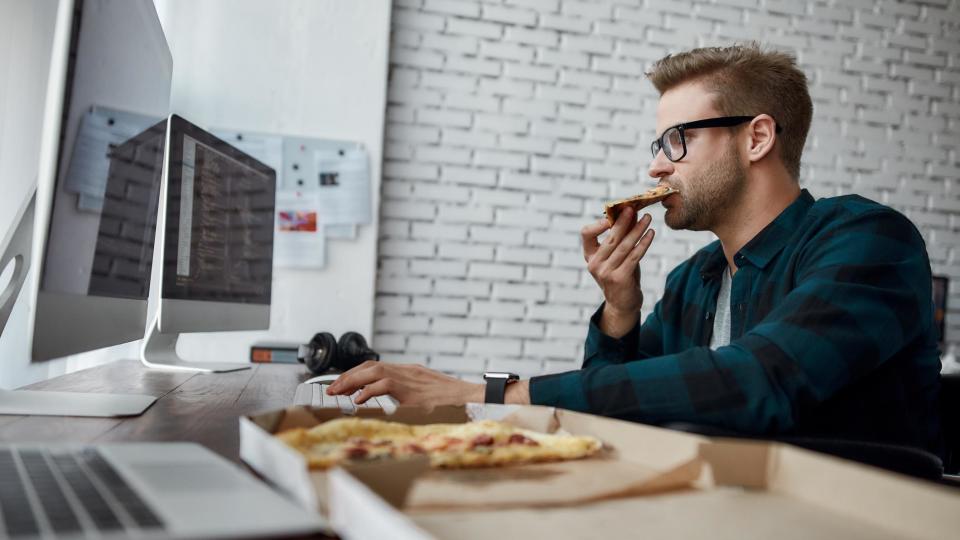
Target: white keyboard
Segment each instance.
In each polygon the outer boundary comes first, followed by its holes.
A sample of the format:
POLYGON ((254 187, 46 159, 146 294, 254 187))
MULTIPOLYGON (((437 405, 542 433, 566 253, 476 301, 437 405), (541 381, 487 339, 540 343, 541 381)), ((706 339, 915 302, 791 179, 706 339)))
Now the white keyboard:
POLYGON ((305 382, 298 385, 294 399, 294 405, 305 405, 320 408, 339 408, 346 414, 353 414, 358 408, 381 408, 388 414, 392 414, 396 409, 396 402, 389 396, 374 397, 359 405, 354 403, 354 399, 359 396, 359 391, 350 396, 337 395, 331 396, 326 394, 326 389, 332 381, 312 383, 305 382))

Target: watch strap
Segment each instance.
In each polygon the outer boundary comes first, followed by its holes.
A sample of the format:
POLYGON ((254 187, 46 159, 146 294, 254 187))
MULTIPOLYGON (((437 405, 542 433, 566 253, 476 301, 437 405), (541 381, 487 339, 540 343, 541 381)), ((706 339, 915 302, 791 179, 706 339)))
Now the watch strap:
POLYGON ((505 393, 508 382, 508 379, 504 377, 493 377, 486 379, 485 398, 485 403, 502 404, 505 402, 505 393))

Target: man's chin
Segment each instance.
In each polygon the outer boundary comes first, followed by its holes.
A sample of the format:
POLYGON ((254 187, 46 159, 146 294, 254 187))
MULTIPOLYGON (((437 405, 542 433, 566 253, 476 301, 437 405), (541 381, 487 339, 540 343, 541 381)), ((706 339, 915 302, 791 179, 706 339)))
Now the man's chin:
POLYGON ((675 209, 667 209, 664 215, 664 223, 670 228, 674 230, 679 230, 686 229, 688 224, 682 215, 675 209))

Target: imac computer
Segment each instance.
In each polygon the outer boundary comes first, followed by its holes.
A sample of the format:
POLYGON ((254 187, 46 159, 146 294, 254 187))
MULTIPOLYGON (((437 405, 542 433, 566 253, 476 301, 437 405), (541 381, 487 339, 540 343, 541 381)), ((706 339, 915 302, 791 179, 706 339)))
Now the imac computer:
POLYGON ((176 353, 176 342, 180 332, 196 332, 268 329, 270 316, 276 175, 274 170, 179 116, 171 115, 167 131, 166 171, 162 188, 158 230, 159 258, 159 299, 158 308, 143 340, 141 361, 149 367, 206 372, 223 372, 249 368, 249 364, 183 360, 176 353))
MULTIPOLYGON (((57 10, 45 106, 41 119, 40 154, 36 167, 37 188, 21 209, 18 219, 0 247, 0 264, 13 263, 13 278, 0 297, 0 332, 15 301, 27 302, 31 315, 26 339, 30 339, 33 363, 141 339, 145 328, 170 95, 173 62, 152 0, 61 0, 57 10)), ((26 391, 0 391, 0 414, 41 414, 83 416, 119 416, 140 414, 156 399, 152 396, 140 395, 26 391)), ((33 178, 2 179, 25 182, 33 178)))

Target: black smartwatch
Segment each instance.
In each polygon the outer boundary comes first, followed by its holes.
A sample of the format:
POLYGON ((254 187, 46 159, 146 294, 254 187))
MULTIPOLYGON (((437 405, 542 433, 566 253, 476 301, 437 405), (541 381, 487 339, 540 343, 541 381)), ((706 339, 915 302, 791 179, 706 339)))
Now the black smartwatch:
POLYGON ((505 395, 507 384, 520 380, 518 374, 503 372, 485 372, 484 377, 486 382, 485 397, 485 403, 503 404, 505 401, 505 395))

